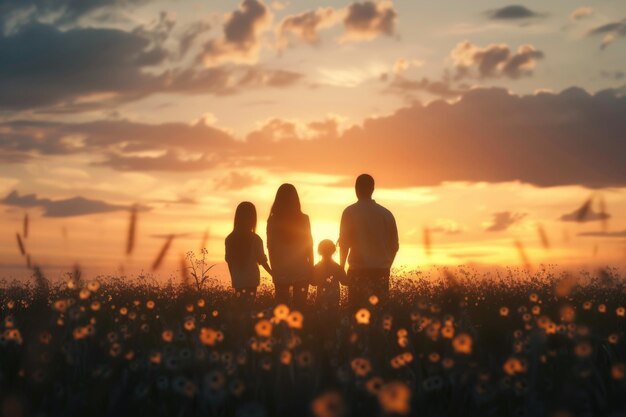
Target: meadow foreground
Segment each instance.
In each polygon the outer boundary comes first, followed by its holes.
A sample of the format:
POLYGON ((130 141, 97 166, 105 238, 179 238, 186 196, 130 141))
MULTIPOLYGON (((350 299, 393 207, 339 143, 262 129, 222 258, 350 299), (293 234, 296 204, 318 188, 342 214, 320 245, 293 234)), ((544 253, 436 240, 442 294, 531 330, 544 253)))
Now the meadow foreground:
POLYGON ((270 294, 261 290, 253 312, 244 312, 230 290, 209 285, 202 290, 179 284, 158 285, 146 280, 105 279, 83 280, 74 278, 53 287, 40 279, 35 287, 6 283, 0 291, 0 400, 3 416, 317 416, 322 417, 408 415, 431 416, 626 416, 626 364, 624 280, 614 271, 604 270, 595 274, 551 274, 544 270, 532 274, 513 270, 506 276, 479 277, 460 268, 454 275, 443 270, 436 279, 392 279, 391 301, 384 307, 372 296, 367 307, 354 312, 343 309, 337 314, 312 309, 293 311, 285 305, 274 306, 270 294))

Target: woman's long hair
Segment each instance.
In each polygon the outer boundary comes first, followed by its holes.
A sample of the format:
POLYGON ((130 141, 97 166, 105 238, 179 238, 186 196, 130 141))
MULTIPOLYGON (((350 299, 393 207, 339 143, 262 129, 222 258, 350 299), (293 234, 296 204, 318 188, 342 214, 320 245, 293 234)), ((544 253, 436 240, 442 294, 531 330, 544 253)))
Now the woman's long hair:
POLYGON ((276 219, 292 219, 297 218, 302 214, 300 200, 296 188, 291 184, 285 183, 280 186, 277 191, 274 202, 271 208, 270 214, 270 218, 274 217, 276 219))
POLYGON ((285 183, 278 188, 274 202, 272 206, 268 220, 268 225, 272 224, 272 227, 275 232, 275 236, 281 240, 294 243, 301 237, 302 233, 301 229, 303 214, 301 210, 301 206, 299 197, 296 188, 291 184, 285 183))
POLYGON ((256 230, 257 224, 257 214, 256 209, 253 203, 245 201, 240 203, 236 209, 234 220, 233 232, 231 234, 232 254, 234 262, 240 262, 247 259, 252 249, 253 240, 253 236, 256 230))

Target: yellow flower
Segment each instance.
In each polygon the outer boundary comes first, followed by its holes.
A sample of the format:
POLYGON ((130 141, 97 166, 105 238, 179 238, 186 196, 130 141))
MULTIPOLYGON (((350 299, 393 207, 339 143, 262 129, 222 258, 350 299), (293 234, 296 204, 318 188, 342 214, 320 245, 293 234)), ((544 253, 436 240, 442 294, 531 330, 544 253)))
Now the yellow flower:
POLYGON ((274 313, 274 317, 278 323, 283 320, 285 320, 289 316, 290 310, 288 306, 284 304, 280 304, 275 307, 273 313, 274 313))
POLYGON ((341 395, 334 391, 329 391, 314 399, 311 405, 311 411, 315 417, 339 417, 345 415, 344 404, 341 395))
POLYGON ((371 369, 371 365, 368 359, 362 358, 356 358, 351 361, 351 366, 356 375, 360 377, 364 377, 370 373, 371 369))
POLYGON ((370 321, 370 311, 364 308, 361 308, 356 312, 355 317, 356 319, 358 324, 360 324, 369 325, 370 321))
POLYGON ((256 334, 260 337, 270 337, 272 333, 272 325, 270 321, 265 319, 263 319, 256 323, 255 328, 256 334))
POLYGON ((466 333, 461 333, 455 337, 452 343, 455 352, 463 354, 471 354, 472 350, 472 338, 466 333))
POLYGON ((301 329, 303 324, 303 314, 297 311, 293 311, 288 315, 287 320, 287 322, 290 328, 297 329, 301 329))
POLYGON ((410 409, 410 398, 411 394, 407 385, 401 382, 391 382, 382 386, 378 394, 378 399, 381 407, 386 414, 398 414, 405 415, 409 413, 410 409))

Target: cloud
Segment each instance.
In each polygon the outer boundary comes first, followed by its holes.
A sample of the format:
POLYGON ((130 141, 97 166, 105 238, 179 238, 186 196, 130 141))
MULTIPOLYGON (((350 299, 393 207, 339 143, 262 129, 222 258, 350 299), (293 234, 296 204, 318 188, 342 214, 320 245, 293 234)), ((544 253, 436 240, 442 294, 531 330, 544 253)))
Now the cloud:
POLYGON ((210 30, 211 26, 209 22, 203 21, 198 21, 190 24, 186 28, 179 38, 179 55, 181 58, 185 56, 199 37, 210 30))
POLYGON ((291 15, 284 18, 279 25, 278 32, 278 46, 281 49, 289 45, 289 35, 292 35, 305 42, 311 44, 316 44, 320 41, 318 32, 322 29, 332 27, 338 22, 341 12, 331 7, 325 7, 307 11, 296 15, 291 15))
POLYGON ((351 4, 347 7, 346 14, 344 21, 345 34, 342 38, 343 41, 351 41, 370 40, 382 35, 392 36, 395 35, 397 14, 391 1, 385 0, 376 1, 356 2, 351 4))
POLYGON ((600 47, 602 49, 604 49, 616 41, 618 37, 626 37, 626 19, 622 19, 624 20, 609 23, 596 27, 587 32, 587 36, 591 37, 598 36, 602 36, 602 41, 600 47))
POLYGON ((278 48, 282 49, 289 45, 291 37, 310 44, 315 45, 320 43, 319 31, 330 28, 343 24, 344 31, 339 40, 340 42, 367 41, 372 40, 382 35, 389 36, 395 35, 396 29, 397 14, 391 1, 385 0, 354 2, 343 8, 321 7, 285 17, 277 28, 278 48))
POLYGON ((92 1, 58 0, 51 1, 45 0, 21 0, 17 1, 5 0, 0 2, 0 27, 4 32, 8 29, 15 29, 21 25, 44 21, 59 25, 76 23, 79 19, 90 16, 109 20, 119 18, 121 12, 150 2, 150 0, 98 0, 92 1))
POLYGON ((215 66, 222 62, 255 63, 258 59, 258 54, 261 47, 261 34, 268 29, 272 18, 272 14, 269 8, 260 0, 244 0, 240 5, 238 10, 231 13, 226 17, 223 30, 223 38, 208 41, 204 46, 200 58, 203 63, 209 67, 215 66))
MULTIPOLYGON (((445 80, 435 81, 425 77, 418 80, 411 79, 401 74, 397 74, 392 77, 390 81, 383 92, 400 95, 408 98, 412 98, 411 94, 415 92, 424 92, 438 97, 449 98, 458 97, 468 90, 464 88, 455 88, 449 81, 445 80)), ((390 77, 386 74, 382 77, 382 81, 386 81, 390 77)))
POLYGON ((626 238, 626 230, 621 231, 605 232, 600 231, 592 232, 582 232, 578 233, 578 236, 593 237, 598 237, 619 238, 626 238))
POLYGON ((0 89, 0 109, 12 110, 37 109, 59 112, 74 112, 114 107, 118 104, 139 99, 155 93, 208 94, 222 95, 238 93, 243 89, 270 87, 286 87, 299 81, 303 75, 291 71, 267 69, 261 66, 223 66, 219 68, 180 68, 162 69, 171 54, 162 45, 168 37, 173 23, 165 14, 153 26, 137 28, 129 32, 113 29, 78 28, 62 31, 50 25, 34 24, 22 27, 19 32, 6 36, 0 36, 0 89))
POLYGON ((506 231, 510 227, 519 222, 525 217, 526 217, 526 213, 515 213, 507 211, 502 212, 497 212, 492 214, 493 217, 492 222, 485 230, 488 232, 493 232, 506 231))
POLYGON ((570 88, 559 93, 543 92, 527 95, 515 95, 502 88, 477 88, 464 92, 453 104, 439 99, 426 105, 416 102, 384 117, 372 117, 342 132, 332 129, 317 132, 305 123, 275 119, 264 124, 243 139, 234 137, 225 130, 199 123, 192 125, 181 123, 147 124, 120 120, 109 120, 87 123, 68 123, 25 121, 0 121, 0 155, 7 153, 24 157, 82 154, 108 167, 125 170, 204 171, 215 169, 265 169, 276 172, 291 171, 346 176, 369 170, 383 187, 435 186, 444 182, 500 182, 519 181, 542 187, 577 185, 593 188, 626 186, 626 165, 622 162, 626 149, 626 141, 622 132, 626 131, 626 96, 620 89, 606 90, 591 94, 579 88, 570 88))
POLYGON ((512 52, 509 46, 505 44, 492 44, 484 48, 478 47, 467 40, 458 44, 451 53, 452 58, 457 71, 457 79, 472 76, 472 69, 476 68, 480 77, 485 78, 505 77, 515 79, 525 76, 532 75, 534 69, 537 61, 544 58, 544 53, 536 48, 532 45, 526 44, 519 46, 516 52, 512 52))
POLYGON ((490 19, 497 20, 516 20, 534 18, 543 16, 544 15, 531 10, 524 6, 520 5, 510 5, 497 9, 488 11, 487 14, 490 19))
POLYGON ((236 191, 245 189, 255 185, 258 185, 263 183, 262 179, 254 176, 249 173, 245 172, 231 171, 228 175, 215 180, 215 190, 223 190, 236 191))
POLYGON ((570 19, 574 21, 580 20, 589 16, 593 14, 593 8, 591 7, 580 7, 576 9, 570 14, 570 19))
POLYGON ((626 73, 624 71, 620 70, 610 71, 604 70, 600 73, 603 78, 614 80, 621 80, 625 78, 626 77, 626 73))
POLYGON ((18 191, 13 191, 0 201, 0 204, 26 208, 42 208, 44 217, 69 217, 111 212, 129 209, 129 206, 117 205, 98 200, 91 200, 80 196, 68 199, 53 200, 42 198, 38 198, 36 194, 19 195, 18 191))

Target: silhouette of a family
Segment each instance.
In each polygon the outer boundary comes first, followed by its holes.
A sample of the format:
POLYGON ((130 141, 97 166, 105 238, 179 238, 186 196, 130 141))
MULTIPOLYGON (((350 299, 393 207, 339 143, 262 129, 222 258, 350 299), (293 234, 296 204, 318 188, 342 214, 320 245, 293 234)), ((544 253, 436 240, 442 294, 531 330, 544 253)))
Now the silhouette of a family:
POLYGON ((365 173, 356 178, 355 187, 357 202, 344 209, 341 219, 338 243, 340 255, 340 263, 335 262, 333 256, 336 251, 335 243, 327 239, 319 243, 318 250, 321 260, 314 265, 313 242, 309 217, 302 212, 300 200, 296 188, 291 184, 283 184, 278 188, 267 223, 267 247, 269 258, 265 254, 262 238, 256 233, 257 215, 255 206, 250 202, 241 202, 235 212, 233 231, 225 239, 225 256, 236 295, 246 307, 252 308, 260 281, 259 264, 271 275, 275 289, 275 303, 289 305, 297 309, 303 309, 306 305, 310 285, 317 288, 316 307, 325 311, 337 311, 340 303, 340 283, 348 287, 348 305, 354 309, 367 304, 373 295, 383 304, 388 298, 390 270, 399 247, 397 226, 392 213, 372 199, 375 186, 373 177, 365 173))

